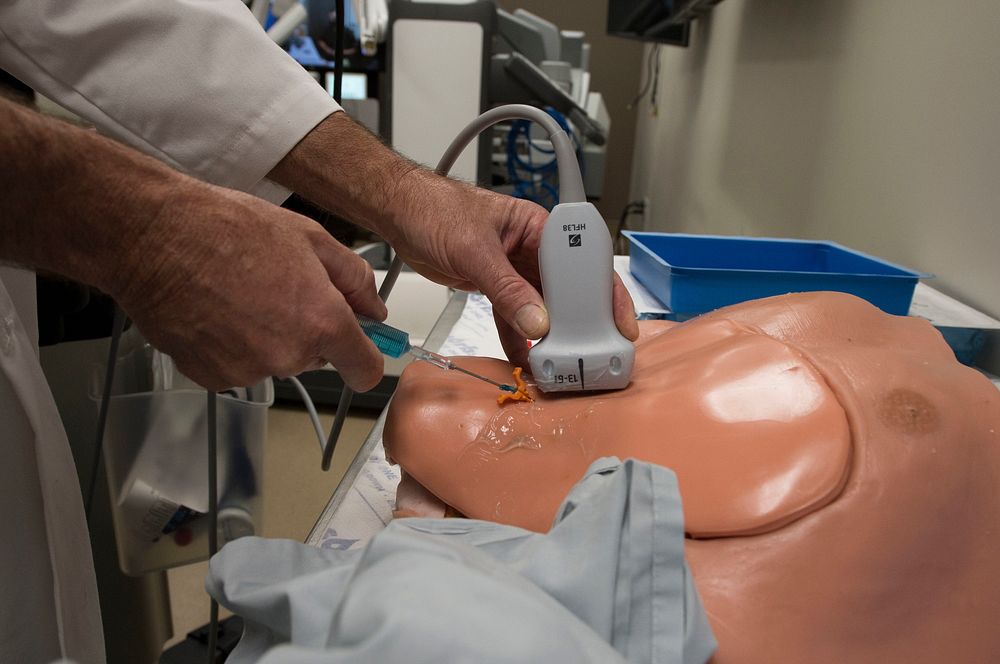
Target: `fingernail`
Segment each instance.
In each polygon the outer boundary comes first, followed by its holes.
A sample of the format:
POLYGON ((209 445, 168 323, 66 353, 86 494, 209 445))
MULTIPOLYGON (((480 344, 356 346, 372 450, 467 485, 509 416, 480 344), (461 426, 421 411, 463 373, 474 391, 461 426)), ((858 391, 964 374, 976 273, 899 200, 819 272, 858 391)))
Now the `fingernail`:
POLYGON ((530 339, 536 339, 541 337, 547 332, 548 324, 547 312, 542 308, 537 305, 529 304, 522 307, 517 313, 515 317, 515 323, 520 329, 521 333, 530 339))

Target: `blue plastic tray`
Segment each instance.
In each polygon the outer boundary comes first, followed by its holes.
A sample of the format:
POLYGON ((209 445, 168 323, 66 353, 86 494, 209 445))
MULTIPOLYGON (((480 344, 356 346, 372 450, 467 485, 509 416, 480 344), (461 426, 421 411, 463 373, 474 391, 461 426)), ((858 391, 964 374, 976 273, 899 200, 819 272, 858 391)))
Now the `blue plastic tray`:
POLYGON ((657 233, 624 231, 631 244, 630 271, 648 290, 674 312, 680 314, 699 314, 743 301, 787 293, 824 290, 850 293, 867 300, 890 314, 907 315, 918 279, 933 276, 916 272, 830 242, 784 239, 657 233))

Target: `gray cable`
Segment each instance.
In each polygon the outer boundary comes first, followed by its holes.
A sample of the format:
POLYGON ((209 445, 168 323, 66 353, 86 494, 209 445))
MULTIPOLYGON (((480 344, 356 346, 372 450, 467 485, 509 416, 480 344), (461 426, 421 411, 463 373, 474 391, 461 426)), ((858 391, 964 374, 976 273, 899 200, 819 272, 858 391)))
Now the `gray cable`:
POLYGON ((92 457, 85 506, 85 514, 89 523, 93 503, 102 455, 104 439, 119 345, 126 321, 126 317, 122 308, 115 303, 111 338, 107 365, 102 393, 102 399, 98 417, 96 441, 92 457))
POLYGON ((550 115, 541 109, 526 104, 510 104, 491 109, 481 114, 461 131, 448 147, 438 165, 437 172, 443 175, 447 173, 464 150, 482 131, 499 122, 517 119, 526 119, 541 125, 547 132, 552 143, 558 166, 559 188, 559 200, 564 203, 585 202, 586 197, 575 148, 570 138, 550 115))
POLYGON ((331 464, 333 455, 347 416, 355 392, 345 384, 342 390, 334 420, 326 445, 323 450, 321 467, 323 471, 328 471, 331 464))
MULTIPOLYGON (((455 162, 468 145, 482 132, 498 122, 517 119, 525 119, 541 125, 547 132, 552 143, 558 167, 560 203, 587 202, 575 148, 568 135, 548 113, 533 106, 522 104, 510 104, 497 107, 484 112, 463 129, 446 149, 434 171, 440 175, 447 176, 455 162)), ((322 470, 328 470, 354 394, 353 390, 345 385, 340 398, 331 431, 323 451, 322 470)), ((379 297, 385 302, 394 286, 403 265, 402 260, 396 255, 379 290, 379 297)))
MULTIPOLYGON (((209 525, 209 560, 218 552, 218 501, 217 470, 217 396, 216 392, 209 390, 207 394, 208 473, 209 525)), ((210 604, 210 617, 207 648, 209 664, 214 664, 216 660, 216 645, 217 639, 219 604, 213 597, 210 604)))
POLYGON ((321 452, 324 450, 325 436, 315 405, 304 385, 295 376, 291 376, 285 379, 292 383, 298 392, 306 408, 315 431, 321 452))

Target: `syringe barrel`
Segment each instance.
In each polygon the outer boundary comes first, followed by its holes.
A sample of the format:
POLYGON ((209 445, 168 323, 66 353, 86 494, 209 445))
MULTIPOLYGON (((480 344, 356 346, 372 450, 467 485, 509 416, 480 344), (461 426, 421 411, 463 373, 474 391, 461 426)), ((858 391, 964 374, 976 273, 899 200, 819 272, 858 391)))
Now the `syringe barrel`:
POLYGON ((384 354, 393 358, 398 358, 410 350, 409 336, 406 332, 362 316, 356 316, 363 332, 376 346, 384 354))

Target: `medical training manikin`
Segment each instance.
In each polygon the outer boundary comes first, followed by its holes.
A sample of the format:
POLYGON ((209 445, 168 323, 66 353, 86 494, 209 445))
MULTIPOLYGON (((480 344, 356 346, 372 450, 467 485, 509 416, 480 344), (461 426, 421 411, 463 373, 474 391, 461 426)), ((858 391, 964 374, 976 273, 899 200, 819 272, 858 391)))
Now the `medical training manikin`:
MULTIPOLYGON (((853 296, 830 293, 788 295, 736 305, 681 324, 643 322, 631 387, 618 392, 549 396, 529 388, 535 402, 498 404, 490 386, 416 362, 404 372, 384 432, 388 452, 406 473, 397 498, 400 513, 434 515, 450 512, 547 531, 561 501, 594 459, 610 455, 647 460, 673 469, 678 476, 687 533, 685 552, 719 646, 714 662, 986 662, 1000 657, 1000 453, 1000 393, 986 378, 957 362, 938 332, 922 320, 887 315, 853 296)), ((500 381, 510 380, 510 364, 485 358, 465 358, 461 365, 500 381)))

